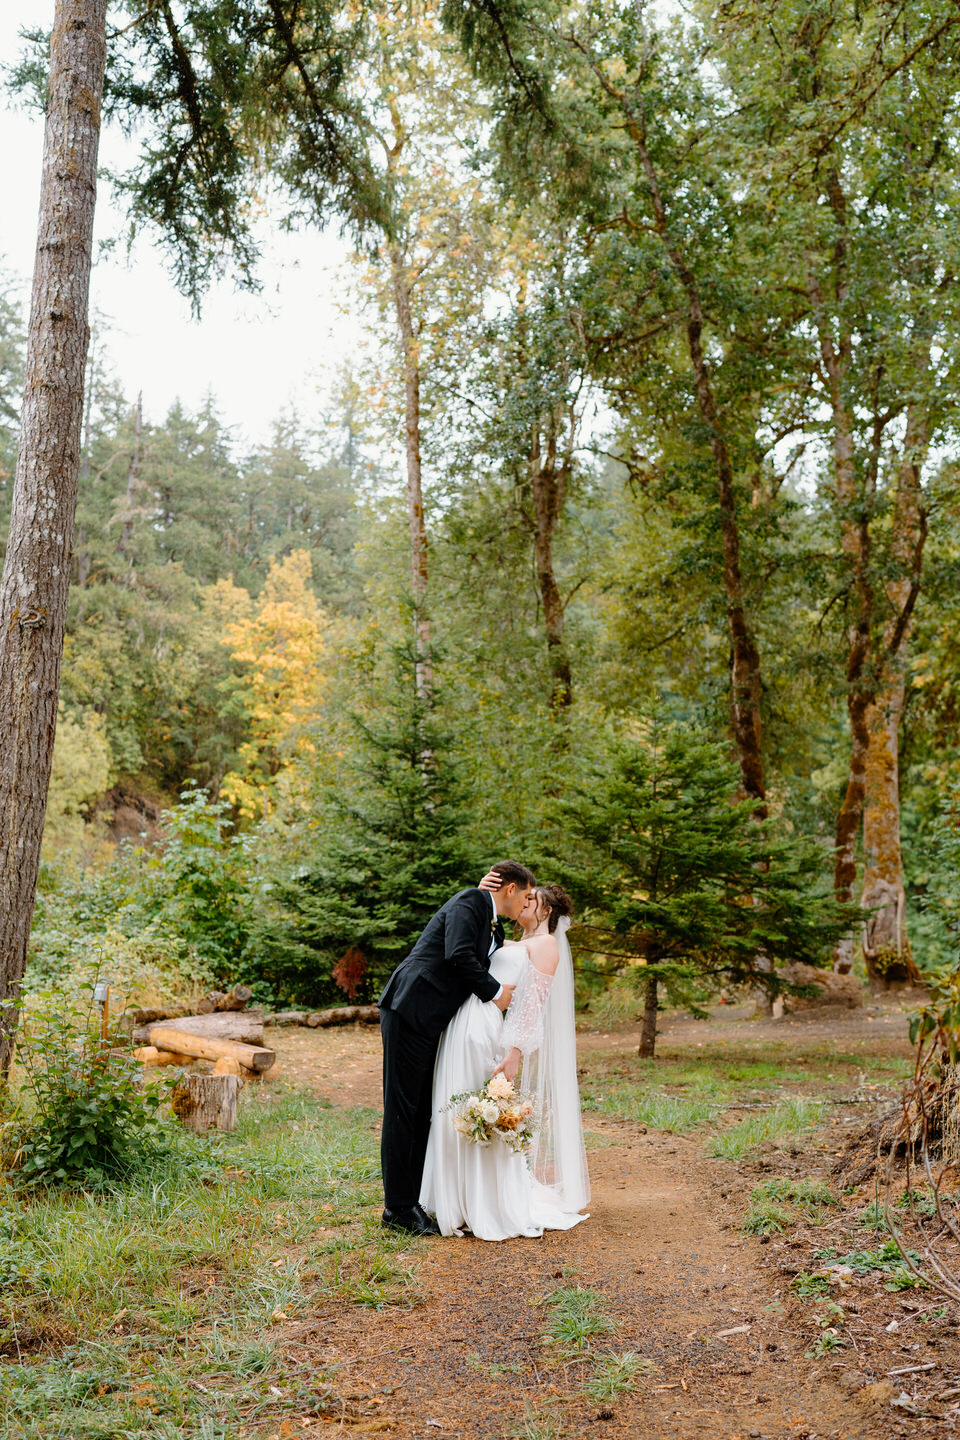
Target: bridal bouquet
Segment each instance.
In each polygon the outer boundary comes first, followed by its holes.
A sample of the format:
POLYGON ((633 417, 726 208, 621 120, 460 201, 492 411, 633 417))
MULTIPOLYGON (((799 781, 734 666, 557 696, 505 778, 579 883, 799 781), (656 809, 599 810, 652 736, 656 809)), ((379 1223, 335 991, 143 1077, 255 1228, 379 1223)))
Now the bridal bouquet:
POLYGON ((528 1101, 521 1101, 514 1089, 513 1083, 500 1073, 493 1076, 478 1092, 454 1095, 450 1099, 449 1108, 453 1110, 453 1127, 472 1144, 487 1145, 496 1137, 517 1153, 529 1149, 533 1134, 533 1105, 528 1101))

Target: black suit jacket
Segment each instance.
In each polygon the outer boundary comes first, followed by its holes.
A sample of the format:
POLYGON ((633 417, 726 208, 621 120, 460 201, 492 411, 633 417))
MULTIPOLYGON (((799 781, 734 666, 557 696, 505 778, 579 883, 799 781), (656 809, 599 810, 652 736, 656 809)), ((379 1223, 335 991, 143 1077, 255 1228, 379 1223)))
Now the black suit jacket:
POLYGON ((396 967, 379 999, 379 1007, 399 1013, 408 1024, 428 1035, 439 1035, 471 993, 486 1001, 492 1000, 501 987, 488 971, 491 939, 502 945, 503 931, 499 919, 494 927, 493 907, 488 893, 470 888, 455 895, 431 918, 409 955, 396 967))

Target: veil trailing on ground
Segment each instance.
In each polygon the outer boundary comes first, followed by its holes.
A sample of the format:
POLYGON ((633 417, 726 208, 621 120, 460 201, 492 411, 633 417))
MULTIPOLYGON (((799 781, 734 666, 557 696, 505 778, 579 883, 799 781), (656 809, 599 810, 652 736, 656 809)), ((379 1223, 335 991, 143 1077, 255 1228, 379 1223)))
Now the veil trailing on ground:
POLYGON ((540 1121, 530 1152, 530 1166, 535 1179, 552 1192, 551 1199, 565 1211, 579 1211, 588 1204, 590 1192, 577 1078, 573 963, 567 935, 569 917, 560 918, 556 933, 560 953, 557 969, 544 1007, 542 1043, 525 1063, 522 1089, 535 1104, 540 1121))

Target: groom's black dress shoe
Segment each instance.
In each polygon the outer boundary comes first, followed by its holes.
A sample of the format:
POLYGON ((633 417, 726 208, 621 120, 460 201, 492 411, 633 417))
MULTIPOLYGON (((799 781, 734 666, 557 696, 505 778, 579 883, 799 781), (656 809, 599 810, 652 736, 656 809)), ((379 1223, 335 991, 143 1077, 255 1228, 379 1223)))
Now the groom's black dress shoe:
POLYGON ((440 1229, 435 1219, 427 1214, 421 1206, 417 1205, 409 1209, 394 1211, 385 1208, 382 1217, 382 1225, 407 1232, 417 1236, 440 1235, 440 1229))

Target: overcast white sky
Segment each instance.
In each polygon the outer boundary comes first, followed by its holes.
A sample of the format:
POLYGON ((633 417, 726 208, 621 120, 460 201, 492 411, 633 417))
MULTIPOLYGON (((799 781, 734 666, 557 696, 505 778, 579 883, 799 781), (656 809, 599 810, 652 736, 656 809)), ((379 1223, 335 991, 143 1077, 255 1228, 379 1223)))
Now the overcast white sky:
MULTIPOLYGON (((287 235, 266 224, 261 296, 243 295, 228 282, 210 291, 199 322, 192 320, 188 303, 178 294, 150 240, 140 238, 129 262, 120 248, 115 256, 96 259, 92 283, 92 305, 110 324, 104 341, 118 378, 131 398, 142 388, 146 417, 158 421, 178 396, 190 408, 197 408, 209 390, 217 397, 224 420, 250 441, 266 440, 272 420, 292 402, 307 424, 320 408, 319 390, 356 343, 355 323, 339 314, 334 297, 344 289, 343 263, 348 251, 334 230, 287 235)), ((42 116, 11 107, 6 93, 0 91, 0 152, 4 157, 4 205, 0 225, 0 269, 14 276, 28 296, 35 244, 42 147, 42 116)), ((22 26, 50 25, 54 0, 0 0, 0 63, 9 64, 22 48, 17 35, 22 26)), ((111 203, 108 186, 102 183, 98 201, 96 233, 100 241, 119 232, 123 217, 111 203)), ((101 140, 101 163, 117 164, 125 153, 122 138, 106 130, 101 140)))

